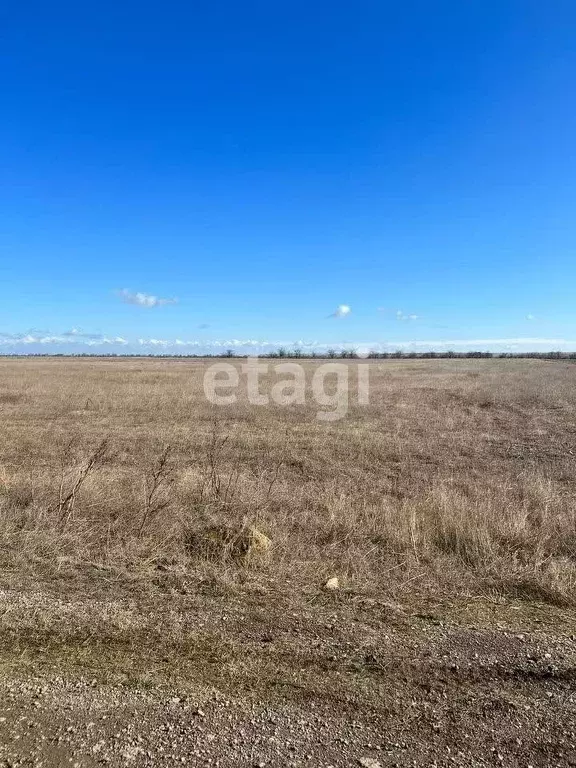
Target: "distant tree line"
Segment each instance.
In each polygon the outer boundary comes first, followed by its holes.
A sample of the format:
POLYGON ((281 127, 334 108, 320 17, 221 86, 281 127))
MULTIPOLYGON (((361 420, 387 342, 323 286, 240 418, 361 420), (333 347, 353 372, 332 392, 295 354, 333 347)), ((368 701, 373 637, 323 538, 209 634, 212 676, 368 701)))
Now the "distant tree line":
POLYGON ((563 359, 576 360, 576 352, 562 352, 558 351, 542 352, 505 352, 471 351, 456 352, 451 350, 445 351, 408 351, 400 350, 383 352, 374 350, 360 355, 355 349, 328 349, 324 352, 313 351, 306 353, 297 348, 293 350, 281 348, 277 350, 260 356, 271 358, 290 358, 351 359, 363 358, 372 359, 488 359, 523 358, 546 359, 563 359))
MULTIPOLYGON (((384 352, 380 351, 372 351, 360 354, 354 349, 328 349, 324 351, 306 351, 300 348, 292 349, 281 347, 276 350, 263 354, 259 354, 258 357, 275 359, 406 359, 513 359, 576 360, 576 352, 551 351, 547 352, 526 352, 450 351, 408 351, 400 350, 384 352)), ((156 358, 161 357, 183 359, 222 358, 246 358, 253 355, 237 353, 234 349, 228 349, 220 353, 204 354, 142 353, 30 353, 22 354, 16 353, 0 354, 0 357, 29 357, 90 358, 156 358)))

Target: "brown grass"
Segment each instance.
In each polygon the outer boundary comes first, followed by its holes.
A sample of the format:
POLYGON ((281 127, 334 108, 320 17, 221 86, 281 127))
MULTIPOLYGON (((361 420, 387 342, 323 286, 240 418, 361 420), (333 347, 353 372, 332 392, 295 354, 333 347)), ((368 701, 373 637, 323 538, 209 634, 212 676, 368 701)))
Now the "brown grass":
MULTIPOLYGON (((146 579, 219 580, 232 584, 247 582, 298 590, 336 574, 347 589, 398 595, 503 595, 568 604, 576 597, 576 476, 574 470, 576 443, 576 367, 570 363, 523 360, 389 361, 368 363, 371 367, 371 406, 352 406, 346 419, 329 424, 315 420, 317 405, 252 407, 241 394, 234 406, 215 408, 205 401, 201 380, 208 361, 20 359, 0 361, 0 566, 3 580, 146 579), (273 547, 261 557, 246 557, 250 529, 269 536, 273 547)), ((309 378, 317 363, 304 362, 309 378)))

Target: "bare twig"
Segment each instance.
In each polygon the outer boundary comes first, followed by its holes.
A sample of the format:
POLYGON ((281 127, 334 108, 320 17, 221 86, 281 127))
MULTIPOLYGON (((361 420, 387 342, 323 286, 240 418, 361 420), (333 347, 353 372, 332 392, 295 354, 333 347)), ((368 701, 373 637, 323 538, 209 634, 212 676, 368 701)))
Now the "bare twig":
POLYGON ((95 470, 104 460, 108 447, 108 438, 105 438, 89 456, 80 465, 77 469, 72 486, 67 491, 65 490, 67 474, 66 469, 66 462, 69 460, 72 443, 68 444, 65 450, 62 463, 57 504, 55 508, 58 516, 58 523, 62 530, 65 530, 73 514, 77 495, 81 487, 91 472, 95 470))
POLYGON ((145 495, 143 512, 139 528, 137 533, 138 539, 142 536, 145 526, 150 517, 156 514, 167 506, 168 502, 159 500, 158 497, 158 492, 161 487, 172 481, 174 469, 169 462, 171 451, 170 445, 167 445, 160 456, 155 466, 152 470, 149 476, 145 478, 145 495))

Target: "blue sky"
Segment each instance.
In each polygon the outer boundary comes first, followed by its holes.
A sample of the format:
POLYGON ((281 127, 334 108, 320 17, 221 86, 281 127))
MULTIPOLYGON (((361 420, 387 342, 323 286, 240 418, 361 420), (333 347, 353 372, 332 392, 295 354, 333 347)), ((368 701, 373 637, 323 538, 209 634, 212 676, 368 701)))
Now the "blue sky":
POLYGON ((31 3, 3 8, 1 25, 0 351, 204 351, 232 345, 247 351, 281 343, 481 348, 576 348, 576 311, 572 294, 576 273, 576 105, 576 5, 568 0, 409 0, 402 2, 183 3, 31 3))

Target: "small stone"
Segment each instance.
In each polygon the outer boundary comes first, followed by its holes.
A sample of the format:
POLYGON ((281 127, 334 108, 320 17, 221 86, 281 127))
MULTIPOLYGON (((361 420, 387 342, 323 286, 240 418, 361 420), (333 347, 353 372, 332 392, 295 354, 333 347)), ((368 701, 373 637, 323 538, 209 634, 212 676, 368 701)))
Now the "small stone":
POLYGON ((326 590, 331 591, 338 590, 340 586, 338 577, 335 576, 328 579, 325 583, 323 587, 326 590))
POLYGON ((381 763, 377 760, 373 758, 369 757, 361 757, 358 764, 364 768, 381 768, 381 763))

